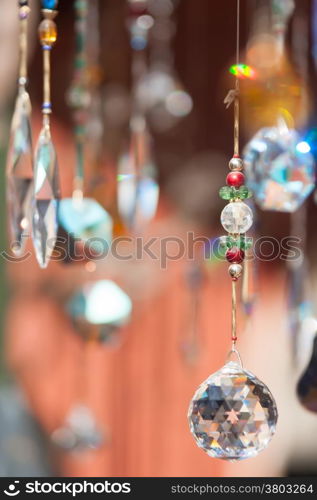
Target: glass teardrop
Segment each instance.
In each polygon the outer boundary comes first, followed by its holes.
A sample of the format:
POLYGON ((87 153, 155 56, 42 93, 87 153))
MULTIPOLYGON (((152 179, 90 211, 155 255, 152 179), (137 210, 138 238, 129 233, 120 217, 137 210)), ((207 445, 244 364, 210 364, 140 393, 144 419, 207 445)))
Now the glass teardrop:
POLYGON ((58 214, 59 186, 57 158, 55 148, 52 142, 49 126, 44 126, 39 137, 36 150, 34 166, 34 183, 33 228, 33 240, 36 256, 39 264, 41 268, 46 268, 55 246, 57 236, 58 224, 57 218, 58 214))
POLYGON ((10 239, 11 239, 13 252, 17 255, 21 255, 25 246, 26 238, 30 232, 30 212, 32 193, 33 165, 32 138, 30 122, 31 110, 31 105, 28 93, 23 88, 20 92, 17 98, 12 121, 10 138, 6 168, 7 190, 7 199, 10 239))

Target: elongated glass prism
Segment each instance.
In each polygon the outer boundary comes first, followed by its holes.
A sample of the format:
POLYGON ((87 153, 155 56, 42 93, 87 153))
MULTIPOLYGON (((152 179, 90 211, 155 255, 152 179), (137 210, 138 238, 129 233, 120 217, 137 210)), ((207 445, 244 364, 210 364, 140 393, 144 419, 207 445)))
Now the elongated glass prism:
POLYGON ((32 139, 30 121, 31 109, 31 105, 29 96, 25 89, 21 89, 17 98, 11 126, 11 131, 7 161, 6 171, 7 185, 7 200, 10 238, 12 245, 12 251, 17 255, 21 255, 25 246, 26 238, 30 232, 30 213, 32 189, 33 167, 32 139))
POLYGON ((46 268, 55 246, 57 236, 58 224, 57 217, 58 213, 59 187, 58 168, 55 148, 51 139, 50 127, 46 123, 41 130, 37 145, 34 166, 34 194, 33 217, 33 241, 37 259, 41 268, 46 268))

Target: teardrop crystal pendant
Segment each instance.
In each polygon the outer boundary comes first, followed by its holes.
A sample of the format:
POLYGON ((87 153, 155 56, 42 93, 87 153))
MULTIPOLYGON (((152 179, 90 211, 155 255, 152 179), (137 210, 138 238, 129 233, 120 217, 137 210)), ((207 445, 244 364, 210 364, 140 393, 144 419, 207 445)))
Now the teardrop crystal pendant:
POLYGON ((12 251, 17 255, 21 255, 25 246, 26 238, 29 234, 30 230, 30 210, 32 190, 33 166, 32 140, 30 123, 31 105, 29 95, 22 87, 16 101, 15 109, 12 121, 6 171, 7 181, 7 197, 9 224, 10 237, 12 245, 12 251))
POLYGON ((230 361, 221 369, 210 376, 200 386, 191 401, 188 414, 190 429, 198 446, 204 450, 209 456, 227 460, 240 460, 254 457, 267 446, 275 432, 278 415, 275 401, 268 388, 250 372, 243 369, 240 364, 230 361))
POLYGON ((119 159, 118 172, 118 211, 124 223, 130 230, 139 231, 143 231, 148 223, 155 215, 157 208, 159 196, 159 187, 157 179, 157 169, 152 157, 151 144, 151 138, 147 130, 144 118, 138 117, 132 120, 130 146, 128 151, 123 153, 119 159))
POLYGON ((59 185, 57 159, 55 149, 51 139, 50 128, 48 124, 44 124, 40 134, 36 150, 34 166, 34 195, 33 218, 33 241, 37 259, 41 268, 46 268, 55 246, 57 234, 58 224, 57 218, 58 214, 59 185))
POLYGON ((312 353, 311 358, 307 367, 300 379, 297 386, 297 393, 300 403, 309 411, 317 413, 317 334, 314 340, 312 353))

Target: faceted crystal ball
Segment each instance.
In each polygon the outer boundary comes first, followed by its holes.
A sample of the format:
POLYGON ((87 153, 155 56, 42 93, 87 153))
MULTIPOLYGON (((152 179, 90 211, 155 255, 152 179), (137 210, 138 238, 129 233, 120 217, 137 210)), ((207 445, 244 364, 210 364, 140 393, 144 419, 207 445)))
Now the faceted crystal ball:
POLYGON ((235 234, 239 234, 244 233, 248 231, 252 225, 253 221, 253 216, 252 211, 249 206, 242 202, 238 201, 236 202, 232 202, 225 206, 221 214, 221 223, 223 227, 228 233, 235 234))
POLYGON ((309 147, 300 147, 303 145, 296 131, 285 128, 272 127, 262 129, 253 137, 244 150, 244 160, 247 177, 248 185, 252 190, 258 204, 265 210, 273 210, 285 212, 295 212, 314 189, 315 181, 315 163, 309 147))
POLYGON ((212 457, 229 460, 239 460, 254 457, 267 446, 275 432, 278 415, 275 402, 268 388, 250 372, 245 370, 238 364, 231 361, 201 384, 191 401, 188 414, 190 429, 199 447, 212 457))

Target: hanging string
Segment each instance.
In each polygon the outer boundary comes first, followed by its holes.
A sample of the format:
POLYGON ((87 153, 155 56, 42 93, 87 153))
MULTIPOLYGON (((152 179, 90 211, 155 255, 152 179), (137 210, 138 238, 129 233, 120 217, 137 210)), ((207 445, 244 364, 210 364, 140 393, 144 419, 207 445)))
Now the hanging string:
MULTIPOLYGON (((239 156, 239 89, 239 79, 237 74, 235 84, 234 111, 234 156, 239 156)), ((236 36, 236 64, 238 68, 240 56, 240 0, 237 0, 237 13, 236 36)))
POLYGON ((20 54, 19 77, 19 85, 23 87, 26 85, 27 81, 27 41, 28 21, 28 17, 30 10, 27 4, 20 7, 20 54))
MULTIPOLYGON (((236 77, 235 87, 234 106, 234 157, 239 157, 239 80, 237 75, 236 77)), ((236 281, 232 279, 232 325, 231 334, 232 346, 232 350, 235 350, 235 346, 237 339, 237 323, 236 316, 237 314, 236 281)), ((237 0, 237 13, 236 36, 236 64, 239 65, 240 51, 240 0, 237 0)))
MULTIPOLYGON (((43 50, 43 70, 44 74, 43 83, 43 96, 44 96, 43 100, 45 104, 49 104, 51 101, 51 92, 50 87, 51 77, 50 56, 50 51, 48 50, 43 50)), ((46 116, 46 114, 43 115, 46 116)))
POLYGON ((83 0, 74 2, 75 22, 75 44, 74 73, 73 80, 70 91, 70 105, 73 109, 74 136, 76 153, 75 174, 73 184, 73 201, 79 203, 83 201, 84 179, 84 162, 86 135, 87 119, 87 109, 89 101, 89 95, 87 85, 87 27, 88 5, 87 0, 83 0))
POLYGON ((237 330, 236 311, 237 307, 236 288, 236 281, 232 280, 232 328, 231 332, 232 348, 234 351, 235 344, 237 340, 237 330))

